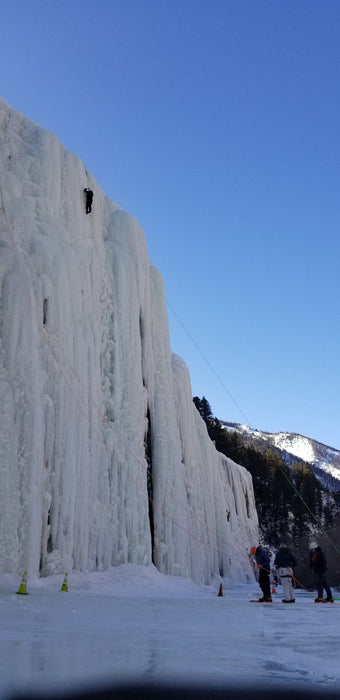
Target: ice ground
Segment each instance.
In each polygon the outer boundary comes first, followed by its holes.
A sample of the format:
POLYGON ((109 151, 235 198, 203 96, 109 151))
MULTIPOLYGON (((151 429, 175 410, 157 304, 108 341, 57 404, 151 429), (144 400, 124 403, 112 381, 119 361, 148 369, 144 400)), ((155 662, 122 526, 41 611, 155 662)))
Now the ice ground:
MULTIPOLYGON (((81 574, 73 572, 69 577, 69 592, 59 591, 64 577, 56 576, 28 581, 28 596, 16 595, 21 580, 13 575, 0 575, 0 696, 7 699, 15 692, 52 692, 123 682, 183 682, 189 683, 258 685, 278 689, 293 687, 300 690, 340 690, 339 646, 340 642, 340 606, 318 606, 313 603, 314 595, 298 591, 296 605, 253 605, 247 601, 260 593, 257 584, 243 584, 224 590, 223 598, 217 596, 219 580, 208 586, 199 585, 188 579, 162 575, 152 566, 121 565, 102 573, 81 574)), ((273 598, 281 602, 281 586, 273 598)))

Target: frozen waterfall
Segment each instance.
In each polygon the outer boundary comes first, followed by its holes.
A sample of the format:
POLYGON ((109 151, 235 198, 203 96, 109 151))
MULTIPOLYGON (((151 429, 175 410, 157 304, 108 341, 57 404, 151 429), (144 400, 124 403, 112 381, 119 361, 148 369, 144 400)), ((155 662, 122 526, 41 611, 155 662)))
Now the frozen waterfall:
POLYGON ((32 577, 77 569, 83 571, 103 570, 121 563, 154 564, 162 572, 207 582, 219 574, 235 582, 254 578, 248 556, 250 546, 258 541, 258 524, 250 473, 217 452, 192 401, 190 377, 183 360, 171 353, 162 277, 148 259, 145 237, 136 220, 107 198, 79 158, 63 148, 56 137, 0 101, 0 571, 18 573, 27 568, 32 577), (94 191, 93 213, 85 215, 84 187, 94 191), (227 522, 226 511, 232 512, 227 522))

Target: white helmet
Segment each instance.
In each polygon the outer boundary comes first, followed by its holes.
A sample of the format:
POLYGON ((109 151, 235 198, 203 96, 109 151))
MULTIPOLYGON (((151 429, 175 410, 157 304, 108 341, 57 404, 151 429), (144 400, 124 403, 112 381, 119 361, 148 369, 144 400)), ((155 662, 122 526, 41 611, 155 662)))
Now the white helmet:
POLYGON ((309 546, 310 550, 312 550, 316 549, 318 545, 317 544, 315 541, 312 541, 309 546))

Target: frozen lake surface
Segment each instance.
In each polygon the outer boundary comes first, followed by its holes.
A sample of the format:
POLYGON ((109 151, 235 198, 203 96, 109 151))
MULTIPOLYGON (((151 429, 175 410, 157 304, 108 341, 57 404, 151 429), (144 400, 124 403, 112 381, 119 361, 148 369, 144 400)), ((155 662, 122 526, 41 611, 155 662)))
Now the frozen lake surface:
MULTIPOLYGON (((237 586, 231 589, 224 588, 222 597, 217 596, 219 582, 210 586, 199 586, 190 580, 161 575, 155 569, 124 565, 105 572, 86 575, 75 573, 69 576, 69 589, 67 593, 59 591, 64 578, 56 576, 28 581, 27 596, 16 595, 21 580, 11 575, 0 575, 0 692, 2 698, 10 697, 14 692, 57 691, 124 682, 172 682, 262 686, 320 690, 340 690, 340 605, 314 605, 314 594, 297 591, 295 605, 274 604, 258 605, 249 603, 249 599, 260 597, 257 584, 237 586)), ((272 599, 281 601, 281 586, 272 599)))

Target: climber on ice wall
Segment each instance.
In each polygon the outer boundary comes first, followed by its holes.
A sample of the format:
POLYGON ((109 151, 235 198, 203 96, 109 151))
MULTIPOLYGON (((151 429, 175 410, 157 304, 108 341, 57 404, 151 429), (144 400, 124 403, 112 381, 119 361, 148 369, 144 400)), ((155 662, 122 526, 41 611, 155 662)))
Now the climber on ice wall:
POLYGON ((86 187, 84 189, 86 204, 86 214, 90 213, 92 209, 93 193, 94 192, 90 189, 86 187))

